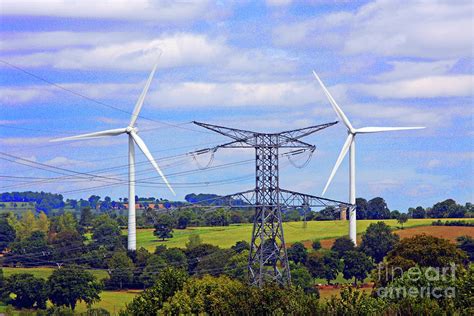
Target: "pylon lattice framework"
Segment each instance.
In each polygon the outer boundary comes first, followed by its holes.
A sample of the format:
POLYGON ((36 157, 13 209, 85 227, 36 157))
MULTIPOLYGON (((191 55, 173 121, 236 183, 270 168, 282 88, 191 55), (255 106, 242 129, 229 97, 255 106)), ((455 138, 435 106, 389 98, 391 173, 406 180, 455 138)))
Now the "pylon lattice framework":
MULTIPOLYGON (((296 151, 307 150, 314 151, 316 146, 303 142, 299 139, 338 123, 335 122, 277 133, 260 133, 197 122, 195 124, 223 135, 230 137, 234 141, 217 146, 212 149, 214 151, 220 148, 254 148, 256 160, 256 185, 255 189, 226 196, 222 198, 231 201, 242 201, 255 208, 255 215, 248 262, 248 270, 251 283, 260 286, 269 281, 275 281, 281 284, 291 284, 291 279, 282 223, 282 207, 300 207, 305 210, 311 207, 334 206, 339 207, 347 203, 281 189, 279 185, 279 148, 290 148, 296 151)), ((237 207, 242 207, 242 203, 238 203, 237 207)))

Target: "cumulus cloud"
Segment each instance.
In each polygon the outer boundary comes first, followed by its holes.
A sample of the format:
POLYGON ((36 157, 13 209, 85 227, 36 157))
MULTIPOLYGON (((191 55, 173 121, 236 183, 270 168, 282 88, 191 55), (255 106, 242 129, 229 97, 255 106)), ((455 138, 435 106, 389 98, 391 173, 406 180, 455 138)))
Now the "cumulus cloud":
POLYGON ((471 43, 473 34, 472 25, 473 7, 471 1, 410 1, 401 5, 399 1, 391 0, 380 0, 363 5, 355 12, 342 12, 330 13, 294 23, 286 23, 276 27, 273 36, 275 45, 294 46, 329 47, 335 49, 341 49, 344 53, 352 55, 367 54, 382 56, 418 57, 427 58, 452 58, 469 57, 472 53, 471 43))
POLYGON ((201 82, 187 82, 171 84, 163 84, 159 86, 158 90, 153 91, 150 95, 150 104, 154 104, 159 107, 204 107, 215 106, 222 107, 263 106, 270 107, 274 106, 285 107, 295 107, 322 102, 325 98, 322 92, 313 82, 307 81, 288 81, 286 82, 269 82, 247 83, 237 82, 223 83, 201 82))
POLYGON ((407 79, 431 76, 443 75, 449 72, 453 67, 458 60, 452 59, 449 60, 431 61, 391 61, 386 64, 390 65, 392 68, 390 71, 384 72, 375 76, 374 75, 375 79, 382 81, 395 80, 407 79))
POLYGON ((393 123, 400 124, 406 124, 420 126, 441 126, 450 125, 455 118, 466 116, 466 110, 462 106, 452 107, 448 111, 443 107, 429 108, 418 106, 386 104, 363 104, 359 103, 347 106, 347 115, 356 114, 354 117, 364 122, 363 125, 374 124, 381 124, 385 125, 393 123))
MULTIPOLYGON (((59 88, 48 85, 28 85, 26 86, 16 86, 0 87, 0 102, 6 106, 16 106, 26 104, 40 104, 45 101, 58 97, 66 92, 59 88)), ((134 95, 138 98, 140 88, 143 87, 144 83, 131 84, 123 83, 85 84, 87 83, 58 83, 58 85, 67 89, 74 91, 91 98, 106 98, 111 97, 123 99, 127 99, 130 98, 130 94, 134 95)))
POLYGON ((426 98, 449 97, 463 97, 472 96, 474 89, 474 76, 470 75, 452 75, 450 76, 430 76, 412 79, 400 80, 386 83, 362 84, 354 86, 356 90, 381 99, 386 98, 400 99, 403 98, 426 98))
POLYGON ((94 164, 90 162, 78 160, 71 159, 63 156, 57 156, 44 162, 44 164, 50 165, 58 167, 84 167, 93 166, 94 164))
POLYGON ((273 74, 293 72, 297 66, 297 61, 281 50, 261 48, 250 49, 240 48, 229 45, 223 37, 210 37, 204 34, 196 33, 180 33, 164 34, 152 39, 147 39, 138 34, 120 33, 113 33, 110 38, 103 39, 104 36, 97 33, 80 33, 60 32, 56 38, 56 32, 35 34, 33 33, 8 35, 15 38, 12 46, 17 48, 9 53, 8 61, 13 64, 25 67, 50 67, 58 69, 76 69, 80 70, 91 69, 118 70, 150 70, 153 64, 158 60, 160 69, 193 66, 203 66, 208 68, 203 71, 224 80, 230 77, 238 77, 250 80, 255 79, 254 73, 260 77, 269 77, 273 74))
POLYGON ((44 0, 40 1, 28 0, 19 1, 11 0, 3 0, 1 5, 2 15, 27 16, 72 17, 81 18, 92 18, 151 21, 155 23, 166 22, 187 22, 212 16, 216 10, 216 6, 211 6, 212 2, 205 0, 170 1, 164 0, 124 0, 104 1, 84 0, 78 1, 56 0, 44 0))

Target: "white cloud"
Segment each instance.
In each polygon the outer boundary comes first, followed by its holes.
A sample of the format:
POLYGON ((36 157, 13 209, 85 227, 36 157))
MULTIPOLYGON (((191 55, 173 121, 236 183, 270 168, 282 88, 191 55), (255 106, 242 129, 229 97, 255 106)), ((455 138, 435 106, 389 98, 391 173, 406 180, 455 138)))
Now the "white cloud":
POLYGON ((450 76, 430 76, 419 78, 395 81, 386 83, 366 84, 354 85, 355 89, 362 92, 376 97, 381 99, 388 98, 400 99, 403 98, 426 98, 449 97, 464 97, 473 95, 474 89, 474 76, 470 75, 452 75, 450 76))
POLYGON ((362 125, 366 126, 374 124, 378 125, 381 124, 390 126, 391 123, 427 126, 434 126, 438 127, 452 124, 453 119, 466 116, 466 110, 462 106, 452 107, 448 111, 443 107, 432 107, 428 108, 421 106, 398 105, 388 104, 364 104, 358 103, 343 107, 345 111, 351 121, 359 120, 363 122, 362 125))
POLYGON ((3 137, 1 138, 0 139, 0 145, 17 146, 21 147, 26 146, 48 143, 51 138, 47 137, 3 137))
POLYGON ((0 51, 6 52, 13 51, 23 51, 56 49, 68 47, 77 47, 94 46, 120 42, 126 40, 128 41, 133 38, 138 38, 143 37, 139 34, 114 32, 81 32, 59 31, 53 31, 49 32, 7 32, 1 33, 0 47, 0 51))
POLYGON ((169 1, 165 0, 108 0, 104 1, 84 0, 78 1, 56 0, 44 0, 40 1, 32 0, 3 0, 1 4, 2 15, 27 16, 67 17, 88 18, 118 19, 127 20, 142 20, 156 23, 171 22, 187 22, 212 16, 213 11, 215 11, 216 7, 211 6, 211 2, 206 0, 169 1))
POLYGON ((292 0, 267 0, 265 1, 268 6, 286 6, 291 4, 292 2, 292 0))
POLYGON ((17 55, 9 57, 9 61, 14 64, 32 67, 49 66, 60 69, 88 69, 92 68, 103 69, 149 70, 156 61, 161 50, 163 53, 159 60, 159 68, 165 68, 190 65, 210 64, 219 56, 225 55, 227 49, 221 40, 211 40, 204 35, 185 33, 178 33, 171 35, 165 35, 153 40, 130 40, 118 43, 100 45, 89 48, 68 48, 50 52, 37 52, 29 54, 17 55))
POLYGON ((448 58, 469 57, 472 53, 471 45, 473 33, 472 26, 473 7, 471 1, 425 1, 421 0, 407 2, 400 6, 400 1, 388 0, 380 0, 363 6, 354 16, 345 44, 345 52, 350 54, 371 53, 386 56, 410 56, 440 58, 448 58))
POLYGON ((421 0, 404 2, 402 6, 398 0, 379 0, 367 4, 361 7, 354 13, 342 11, 319 16, 303 21, 282 24, 275 29, 273 36, 275 45, 292 46, 330 47, 351 55, 366 54, 385 56, 420 57, 425 58, 451 58, 470 57, 472 53, 473 24, 472 19, 474 8, 470 0, 450 1, 425 1, 421 0))
POLYGON ((39 33, 37 37, 32 32, 25 35, 21 33, 9 34, 14 37, 13 46, 20 50, 25 49, 24 53, 15 51, 8 57, 8 61, 13 64, 25 67, 52 67, 58 69, 83 69, 142 70, 149 71, 161 53, 159 60, 159 69, 192 66, 207 66, 207 70, 214 76, 224 80, 237 77, 255 80, 255 74, 259 77, 269 77, 273 74, 282 73, 291 73, 296 67, 296 60, 281 50, 260 48, 256 49, 243 49, 229 45, 224 38, 218 37, 212 38, 204 34, 192 33, 183 33, 165 34, 153 39, 143 39, 139 34, 135 36, 127 33, 112 33, 111 37, 107 39, 97 33, 78 33, 60 32, 60 36, 56 37, 54 33, 39 33))
MULTIPOLYGON (((32 85, 29 86, 0 87, 0 102, 4 105, 11 105, 9 106, 26 104, 39 103, 56 98, 61 94, 70 96, 70 94, 58 88, 47 85, 32 85)), ((63 83, 57 83, 62 87, 74 91, 91 98, 107 98, 112 97, 122 99, 126 99, 130 98, 130 94, 135 95, 137 99, 139 94, 138 92, 143 84, 122 84, 118 83, 102 84, 63 83)))
POLYGON ((53 158, 44 162, 44 164, 50 165, 58 167, 82 167, 93 166, 94 164, 90 162, 83 161, 71 159, 68 158, 63 156, 57 156, 53 158))
MULTIPOLYGON (((204 107, 215 106, 219 107, 262 106, 271 107, 275 106, 284 107, 296 107, 311 104, 325 100, 323 93, 313 82, 303 81, 289 81, 287 82, 269 82, 247 83, 238 82, 224 83, 198 82, 187 82, 171 84, 161 84, 157 90, 150 93, 149 103, 154 104, 159 107, 204 107)), ((338 89, 337 95, 341 95, 340 91, 342 90, 338 89)), ((342 95, 339 99, 343 99, 342 95)))
POLYGON ((388 64, 392 66, 392 70, 385 72, 375 76, 376 79, 384 81, 387 80, 394 80, 409 79, 430 76, 434 76, 443 75, 447 73, 453 67, 457 60, 452 59, 450 60, 446 60, 423 62, 419 61, 415 62, 413 61, 396 61, 388 62, 388 64))

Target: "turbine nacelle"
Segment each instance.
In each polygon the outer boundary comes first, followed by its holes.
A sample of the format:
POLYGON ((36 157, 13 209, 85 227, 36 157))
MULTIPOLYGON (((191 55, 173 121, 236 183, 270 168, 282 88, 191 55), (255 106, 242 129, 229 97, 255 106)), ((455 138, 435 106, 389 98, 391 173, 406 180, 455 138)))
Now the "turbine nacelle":
POLYGON ((128 126, 126 129, 126 133, 129 134, 131 134, 133 131, 133 133, 138 134, 138 128, 136 127, 128 126))

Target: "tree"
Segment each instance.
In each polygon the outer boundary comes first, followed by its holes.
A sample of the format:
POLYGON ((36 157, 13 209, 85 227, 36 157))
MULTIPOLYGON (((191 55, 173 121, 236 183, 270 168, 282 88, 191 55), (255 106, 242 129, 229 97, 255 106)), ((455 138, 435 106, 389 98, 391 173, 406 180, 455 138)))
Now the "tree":
POLYGON ((225 266, 224 273, 233 279, 237 279, 243 282, 248 281, 248 262, 249 250, 243 249, 242 251, 235 254, 228 260, 225 266))
POLYGON ((390 218, 393 219, 398 219, 401 213, 399 212, 401 211, 395 210, 394 210, 390 212, 390 218))
POLYGON ((313 277, 326 279, 328 284, 331 284, 331 281, 336 279, 338 275, 342 270, 343 266, 341 261, 336 252, 330 251, 325 253, 317 252, 310 253, 307 260, 306 265, 309 271, 313 277))
POLYGON ((9 246, 10 243, 14 241, 16 237, 16 233, 15 230, 10 224, 5 216, 0 217, 0 251, 2 251, 9 246))
POLYGON ((388 208, 387 204, 384 199, 380 197, 376 197, 368 201, 367 210, 367 218, 370 219, 389 219, 390 217, 390 211, 388 208))
POLYGON ((48 234, 50 227, 50 222, 46 214, 42 211, 41 211, 36 222, 36 229, 43 232, 46 236, 48 234))
POLYGON ((175 220, 170 215, 164 214, 160 216, 159 216, 156 223, 155 228, 154 235, 163 240, 161 241, 163 241, 168 238, 172 238, 173 236, 173 227, 175 223, 175 220))
POLYGON ((412 218, 426 218, 426 212, 424 208, 420 206, 419 206, 415 208, 410 208, 409 211, 408 211, 412 218))
POLYGON ((134 265, 131 259, 127 256, 126 252, 116 252, 108 261, 108 268, 110 272, 110 279, 106 283, 109 288, 117 289, 116 288, 122 289, 127 286, 131 283, 133 279, 133 275, 134 265))
POLYGON ((158 273, 156 281, 152 287, 147 289, 143 292, 135 297, 126 307, 125 311, 120 312, 120 316, 137 315, 158 315, 165 302, 170 298, 178 291, 182 289, 188 277, 187 273, 181 270, 170 267, 167 267, 158 273))
POLYGON ((224 249, 218 248, 208 255, 204 257, 199 257, 197 265, 194 273, 200 276, 207 274, 214 276, 218 276, 223 273, 223 269, 227 264, 233 253, 231 249, 224 249))
POLYGON ((78 301, 84 301, 88 306, 100 300, 101 285, 91 273, 78 266, 67 266, 53 271, 47 281, 49 298, 53 304, 60 306, 67 306, 74 310, 78 301))
POLYGON ((149 287, 153 286, 153 285, 159 277, 159 272, 164 269, 167 265, 168 266, 164 258, 158 255, 151 255, 148 259, 145 267, 140 277, 140 281, 144 284, 145 287, 149 287))
POLYGON ((219 251, 219 248, 216 246, 208 244, 201 244, 191 248, 187 248, 185 251, 186 256, 188 261, 188 270, 190 274, 192 274, 196 273, 197 268, 199 261, 200 260, 204 257, 206 257, 206 260, 211 255, 219 251))
POLYGON ((162 252, 160 255, 166 262, 169 265, 171 265, 177 268, 186 269, 188 265, 187 264, 187 258, 184 252, 184 251, 179 248, 169 248, 162 252))
POLYGON ((4 264, 14 264, 19 263, 31 265, 39 265, 46 260, 50 259, 50 255, 51 247, 47 243, 45 233, 38 231, 34 231, 30 236, 25 239, 18 241, 13 242, 10 244, 11 252, 5 255, 4 264), (25 254, 35 254, 26 256, 25 254))
POLYGON ((95 195, 91 195, 88 199, 89 204, 92 209, 96 209, 97 207, 97 205, 100 199, 100 196, 95 195))
POLYGON ((357 283, 357 281, 363 282, 373 268, 374 267, 373 263, 368 256, 361 252, 355 251, 349 251, 344 254, 343 258, 344 264, 343 274, 345 279, 350 279, 354 278, 354 283, 357 283))
POLYGON ((237 241, 235 245, 231 247, 232 250, 238 253, 240 253, 246 250, 250 250, 250 245, 247 241, 241 240, 243 241, 237 241))
POLYGON ((228 226, 230 222, 230 215, 229 211, 222 209, 218 209, 218 210, 211 212, 209 212, 204 215, 205 219, 206 225, 211 226, 228 226))
POLYGON ((319 240, 315 240, 312 242, 312 246, 313 250, 317 251, 317 250, 321 249, 321 242, 319 240))
POLYGON ((403 226, 408 220, 408 215, 405 213, 403 213, 398 216, 397 221, 402 227, 401 227, 403 230, 403 226))
POLYGON ((360 250, 369 256, 373 258, 376 263, 382 261, 389 251, 391 251, 394 247, 399 241, 399 236, 392 233, 390 227, 383 222, 378 222, 369 225, 366 231, 362 236, 362 241, 360 246, 360 250))
POLYGON ((360 219, 367 219, 367 217, 368 203, 366 199, 362 198, 356 198, 356 210, 357 218, 360 219))
POLYGON ((318 308, 317 295, 311 294, 305 294, 303 290, 297 287, 280 287, 275 284, 267 284, 260 288, 248 285, 238 281, 230 279, 225 276, 216 277, 206 276, 202 278, 193 278, 184 284, 182 289, 174 294, 157 314, 172 315, 271 315, 275 314, 282 315, 292 314, 299 315, 317 314, 318 308))
POLYGON ((316 288, 314 286, 314 281, 310 273, 306 267, 304 265, 300 264, 290 264, 291 274, 291 280, 293 285, 299 287, 305 291, 307 293, 314 293, 316 292, 316 288))
POLYGON ((447 200, 434 204, 432 208, 428 212, 429 217, 434 218, 446 218, 450 217, 455 218, 460 218, 464 217, 467 209, 463 206, 458 204, 452 199, 447 199, 447 200))
POLYGON ((92 233, 92 237, 95 243, 99 245, 103 245, 110 249, 119 246, 121 246, 121 242, 120 238, 121 234, 120 228, 117 222, 106 214, 104 214, 97 217, 93 220, 92 233))
POLYGON ((32 274, 24 273, 14 274, 7 278, 3 289, 4 293, 3 293, 7 298, 7 302, 18 308, 37 308, 42 309, 46 308, 47 295, 46 292, 46 284, 44 280, 40 278, 35 278, 32 274), (12 293, 14 298, 11 297, 12 293))
POLYGON ((193 234, 189 236, 188 241, 186 244, 186 248, 189 249, 193 248, 202 244, 202 239, 201 239, 199 234, 193 234))
POLYGON ((288 260, 292 261, 296 264, 300 263, 304 264, 306 261, 308 253, 307 250, 304 245, 300 242, 297 242, 293 244, 287 249, 288 260))
POLYGON ((461 236, 457 238, 457 247, 462 250, 466 252, 468 256, 470 261, 473 262, 474 260, 474 238, 473 238, 469 236, 461 236))
POLYGON ((451 244, 448 240, 422 234, 409 238, 402 239, 387 256, 387 261, 390 263, 394 258, 399 257, 409 260, 422 267, 445 267, 450 266, 451 263, 458 264, 463 264, 466 262, 467 258, 466 254, 460 250, 453 244, 451 244))
POLYGON ((342 236, 344 237, 337 238, 331 248, 331 250, 337 253, 339 257, 339 258, 343 257, 346 252, 355 250, 355 246, 351 239, 346 236, 342 236))
POLYGON ((79 224, 84 227, 88 227, 92 225, 93 217, 92 211, 91 211, 90 207, 86 207, 81 210, 81 212, 79 224))
POLYGON ((66 259, 69 261, 70 259, 79 258, 84 251, 84 238, 81 234, 74 230, 68 230, 57 233, 53 238, 51 243, 53 254, 53 259, 60 262, 66 259))

